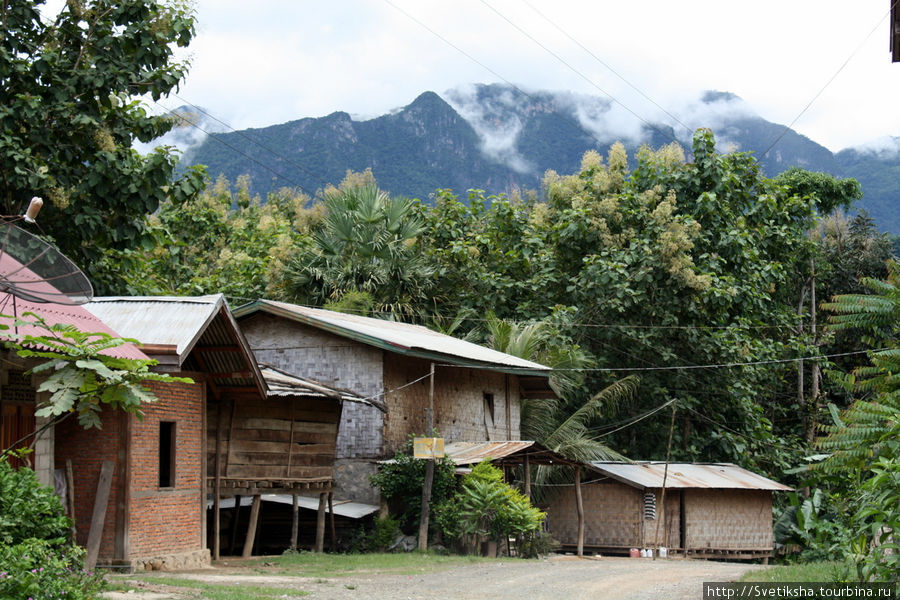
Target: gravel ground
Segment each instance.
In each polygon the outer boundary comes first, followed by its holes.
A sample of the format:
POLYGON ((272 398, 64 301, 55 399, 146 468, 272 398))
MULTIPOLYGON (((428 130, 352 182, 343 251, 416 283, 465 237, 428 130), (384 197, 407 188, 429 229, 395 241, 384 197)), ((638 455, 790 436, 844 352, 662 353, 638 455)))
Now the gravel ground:
MULTIPOLYGON (((369 573, 319 579, 274 575, 242 574, 231 569, 215 568, 192 573, 166 574, 161 576, 187 578, 212 583, 283 588, 285 599, 300 598, 290 592, 301 590, 310 594, 302 597, 311 600, 381 599, 386 600, 543 600, 613 600, 700 599, 703 581, 733 581, 749 570, 763 568, 757 565, 681 559, 579 558, 571 556, 555 556, 542 561, 505 560, 494 563, 481 563, 415 575, 400 575, 369 573)), ((199 597, 184 590, 174 593, 170 588, 154 585, 149 578, 128 593, 107 594, 111 600, 183 600, 199 597)))

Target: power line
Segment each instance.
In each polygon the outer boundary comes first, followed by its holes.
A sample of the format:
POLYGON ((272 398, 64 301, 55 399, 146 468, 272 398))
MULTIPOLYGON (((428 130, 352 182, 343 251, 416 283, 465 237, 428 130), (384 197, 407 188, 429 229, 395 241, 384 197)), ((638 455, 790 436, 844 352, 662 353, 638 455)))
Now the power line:
POLYGON ((516 24, 492 6, 485 0, 480 0, 483 4, 514 28, 541 48, 589 84, 611 99, 614 103, 618 104, 646 125, 661 135, 670 139, 674 142, 679 142, 671 136, 660 130, 654 125, 642 117, 629 107, 610 93, 602 88, 593 81, 571 65, 561 57, 516 24))
MULTIPOLYGON (((640 367, 603 367, 581 368, 547 368, 546 373, 561 372, 646 372, 729 368, 778 364, 784 364, 807 361, 819 361, 839 357, 864 354, 889 350, 889 348, 882 348, 878 349, 850 352, 783 359, 774 359, 755 361, 708 364, 640 367)), ((496 367, 446 364, 441 364, 437 366, 448 367, 482 369, 491 369, 496 367)), ((532 370, 525 367, 511 367, 513 369, 532 372, 532 370)))
POLYGON ((240 155, 269 171, 276 176, 292 184, 311 197, 313 196, 304 186, 270 167, 270 166, 256 159, 221 139, 214 136, 209 132, 190 120, 165 107, 157 101, 151 99, 151 101, 163 110, 175 117, 181 119, 190 126, 198 130, 240 155))
POLYGON ((524 4, 570 40, 581 48, 599 63, 650 102, 662 111, 674 121, 690 132, 690 128, 679 119, 651 98, 640 89, 625 78, 583 44, 554 22, 527 0, 523 0, 524 4))
POLYGON ((879 29, 886 18, 890 15, 899 0, 894 0, 889 11, 879 21, 872 30, 868 33, 860 44, 852 51, 850 55, 819 91, 814 96, 800 112, 782 131, 778 136, 761 155, 761 158, 765 157, 807 111, 838 76, 861 49, 872 35, 879 29))
MULTIPOLYGON (((532 100, 537 100, 532 95, 526 92, 516 85, 504 77, 499 73, 459 47, 423 22, 392 2, 392 0, 384 0, 384 2, 439 39, 473 62, 489 72, 524 96, 532 100)), ((622 106, 643 122, 663 136, 678 144, 679 142, 671 136, 661 131, 635 113, 629 108, 614 98, 609 94, 602 90, 601 91, 614 101, 622 106)), ((583 125, 576 120, 563 113, 563 118, 580 128, 584 129, 583 125)), ((592 132, 587 131, 599 144, 606 143, 592 132)))

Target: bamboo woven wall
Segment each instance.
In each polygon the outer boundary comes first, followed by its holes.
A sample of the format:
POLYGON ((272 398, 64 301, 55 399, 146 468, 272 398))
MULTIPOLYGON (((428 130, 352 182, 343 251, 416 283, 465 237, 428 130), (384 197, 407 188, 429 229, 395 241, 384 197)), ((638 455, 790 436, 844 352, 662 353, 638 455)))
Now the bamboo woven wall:
MULTIPOLYGON (((642 532, 641 514, 643 509, 643 493, 639 490, 617 482, 609 481, 582 485, 582 493, 585 517, 585 546, 619 547, 628 548, 641 546, 642 532)), ((549 529, 552 536, 558 541, 564 544, 577 544, 577 516, 574 486, 563 487, 554 497, 547 507, 549 529)))
MULTIPOLYGON (((664 510, 660 510, 661 490, 655 489, 657 508, 655 519, 644 519, 644 491, 615 481, 606 481, 582 486, 585 517, 585 545, 604 548, 639 548, 665 546, 671 549, 683 549, 686 541, 681 539, 681 502, 684 497, 685 535, 688 550, 769 550, 773 549, 771 492, 762 490, 729 490, 703 489, 667 490, 664 510)), ((547 507, 549 529, 554 538, 565 545, 577 545, 577 518, 574 487, 564 487, 556 494, 547 507)))
POLYGON ((769 550, 773 549, 771 492, 763 490, 731 490, 687 489, 685 493, 685 512, 687 544, 688 549, 769 550))

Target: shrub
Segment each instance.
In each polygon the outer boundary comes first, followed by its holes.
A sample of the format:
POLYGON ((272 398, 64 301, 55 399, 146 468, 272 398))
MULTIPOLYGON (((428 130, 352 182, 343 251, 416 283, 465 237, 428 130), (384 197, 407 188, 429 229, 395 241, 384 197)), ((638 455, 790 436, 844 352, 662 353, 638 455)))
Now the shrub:
MULTIPOLYGON (((405 532, 411 534, 416 533, 420 516, 422 492, 424 481, 426 460, 412 458, 412 439, 402 450, 396 453, 391 463, 380 465, 378 472, 370 478, 372 485, 378 488, 383 498, 391 504, 392 513, 397 515, 400 528, 405 532)), ((455 464, 447 458, 435 461, 435 466, 430 506, 433 513, 435 507, 453 495, 456 487, 455 464)))
POLYGON ((0 598, 43 600, 59 599, 86 600, 95 598, 104 585, 103 576, 83 570, 84 551, 68 539, 70 521, 64 514, 60 501, 50 488, 41 484, 30 468, 13 469, 5 460, 0 459, 0 598))

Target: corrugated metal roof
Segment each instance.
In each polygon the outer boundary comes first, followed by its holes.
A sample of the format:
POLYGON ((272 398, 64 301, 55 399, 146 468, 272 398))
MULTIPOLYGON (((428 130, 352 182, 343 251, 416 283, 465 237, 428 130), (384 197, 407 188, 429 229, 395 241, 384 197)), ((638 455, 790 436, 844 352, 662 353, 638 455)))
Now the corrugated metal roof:
MULTIPOLYGON (((669 463, 666 479, 666 488, 753 489, 757 490, 790 491, 791 488, 730 463, 669 463)), ((641 488, 661 488, 665 471, 665 462, 638 462, 634 463, 614 462, 591 462, 591 466, 598 471, 626 484, 641 488)))
MULTIPOLYGON (((356 519, 369 515, 379 510, 379 506, 346 500, 334 499, 333 504, 335 515, 356 519)), ((292 505, 293 501, 292 495, 286 494, 261 494, 261 501, 292 505)), ((318 510, 319 499, 307 496, 298 496, 298 506, 301 508, 316 511, 318 510)), ((233 508, 235 504, 234 496, 220 499, 220 509, 233 508)), ((241 496, 241 507, 252 506, 253 497, 241 496)), ((207 500, 207 508, 211 509, 213 505, 213 500, 207 500)), ((325 512, 329 512, 327 505, 325 512)))
POLYGON ((481 364, 514 373, 528 373, 549 376, 550 367, 513 356, 437 332, 421 326, 341 313, 267 300, 258 300, 238 308, 233 313, 240 318, 260 310, 290 318, 333 333, 394 352, 427 358, 444 360, 451 363, 466 366, 481 364))
POLYGON ((491 460, 502 458, 533 445, 534 441, 499 441, 495 442, 453 442, 444 445, 445 456, 453 461, 456 465, 476 464, 486 459, 491 460))
POLYGON ((93 314, 110 324, 127 337, 138 339, 143 344, 156 347, 147 351, 160 359, 160 367, 174 367, 207 372, 216 387, 237 390, 255 389, 261 396, 265 396, 265 384, 250 347, 233 317, 222 294, 194 297, 159 296, 155 297, 100 297, 84 306, 93 314), (166 350, 173 348, 176 356, 172 358, 166 350), (168 359, 177 358, 174 364, 168 359))
MULTIPOLYGON (((62 324, 75 326, 79 331, 88 332, 106 333, 114 337, 131 337, 119 333, 103 321, 87 310, 82 306, 32 302, 15 297, 7 293, 0 293, 0 314, 9 315, 15 315, 22 319, 25 312, 32 312, 40 316, 50 325, 62 324)), ((148 356, 143 353, 136 345, 128 343, 117 347, 104 350, 103 354, 120 358, 148 360, 148 356)), ((23 335, 44 335, 48 332, 36 327, 16 327, 11 319, 0 318, 0 322, 11 327, 3 333, 17 333, 23 335)))
POLYGON ((273 397, 283 397, 300 395, 329 398, 337 400, 369 403, 364 398, 350 391, 332 387, 310 379, 303 378, 261 363, 259 366, 268 387, 268 396, 273 397))
POLYGON ((169 296, 147 297, 98 297, 84 306, 88 311, 124 335, 138 340, 144 344, 175 346, 179 356, 188 352, 225 301, 224 296, 219 294, 195 297, 173 297, 169 296))

